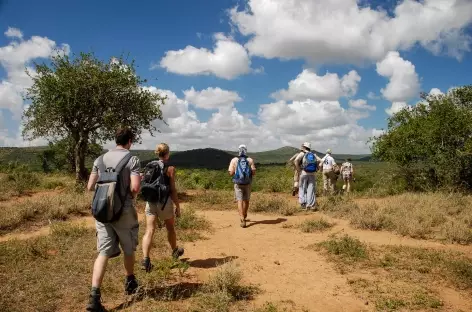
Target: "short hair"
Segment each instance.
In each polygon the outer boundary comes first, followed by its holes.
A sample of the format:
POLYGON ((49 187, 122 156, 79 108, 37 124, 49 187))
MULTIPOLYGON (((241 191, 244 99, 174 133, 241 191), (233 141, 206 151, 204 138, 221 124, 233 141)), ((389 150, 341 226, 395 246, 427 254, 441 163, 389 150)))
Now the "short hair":
POLYGON ((131 129, 126 127, 124 128, 120 128, 116 130, 115 135, 115 141, 117 145, 119 145, 123 146, 134 140, 134 135, 131 129))
POLYGON ((169 146, 165 143, 161 143, 156 146, 155 154, 159 157, 163 157, 166 156, 169 152, 170 151, 169 146))

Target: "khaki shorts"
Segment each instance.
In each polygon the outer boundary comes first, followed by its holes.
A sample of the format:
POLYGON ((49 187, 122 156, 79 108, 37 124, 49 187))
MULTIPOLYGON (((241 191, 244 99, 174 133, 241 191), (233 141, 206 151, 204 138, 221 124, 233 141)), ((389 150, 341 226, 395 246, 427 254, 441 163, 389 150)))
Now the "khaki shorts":
POLYGON ((97 249, 100 255, 106 256, 111 258, 119 256, 121 252, 120 245, 125 255, 129 256, 133 255, 138 245, 138 240, 139 224, 136 210, 134 207, 124 211, 120 218, 116 221, 112 223, 102 223, 96 220, 97 249))
POLYGON ((147 202, 146 205, 145 211, 146 215, 152 216, 156 216, 162 221, 168 220, 174 217, 175 217, 174 209, 172 200, 169 198, 166 203, 165 207, 163 207, 163 203, 151 203, 147 202))
POLYGON ((242 185, 234 184, 235 195, 235 199, 238 201, 248 201, 250 200, 251 192, 251 184, 246 185, 242 185))

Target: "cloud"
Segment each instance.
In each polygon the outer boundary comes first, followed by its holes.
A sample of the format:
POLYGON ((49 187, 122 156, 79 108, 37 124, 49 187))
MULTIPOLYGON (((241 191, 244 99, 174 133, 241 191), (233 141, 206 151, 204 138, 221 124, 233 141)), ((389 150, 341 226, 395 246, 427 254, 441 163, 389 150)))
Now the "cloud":
POLYGON ((323 100, 327 101, 336 100, 344 96, 352 96, 357 93, 358 85, 361 79, 357 72, 353 70, 341 77, 334 73, 327 73, 323 76, 319 76, 311 70, 305 69, 295 79, 290 81, 289 86, 287 90, 279 90, 270 96, 278 100, 304 100, 308 99, 317 100, 323 100))
POLYGON ((185 100, 199 108, 211 110, 211 109, 224 108, 228 108, 232 107, 235 102, 243 101, 240 97, 237 92, 224 90, 220 88, 214 88, 210 87, 201 91, 197 91, 193 88, 184 91, 185 100))
POLYGON ((349 102, 349 106, 356 109, 364 110, 368 110, 375 111, 376 109, 377 108, 373 105, 368 105, 366 100, 360 99, 356 100, 350 100, 349 102))
POLYGON ((411 62, 403 59, 398 52, 390 51, 384 59, 376 64, 376 69, 378 74, 389 79, 389 81, 385 88, 380 89, 384 98, 392 102, 392 106, 385 111, 390 115, 399 111, 403 107, 405 107, 407 101, 415 97, 419 96, 420 88, 419 78, 416 72, 415 67, 411 62))
POLYGON ((368 99, 375 100, 377 100, 381 98, 381 97, 375 94, 374 92, 370 91, 367 95, 368 99))
POLYGON ((22 39, 23 37, 23 33, 19 29, 11 27, 8 27, 7 31, 4 32, 4 35, 9 38, 15 38, 22 39))
POLYGON ((444 94, 440 89, 436 88, 432 88, 429 93, 429 94, 434 96, 438 95, 442 95, 444 94))
MULTIPOLYGON (((234 150, 239 144, 244 143, 248 145, 250 151, 259 151, 278 148, 284 145, 298 146, 303 141, 310 140, 318 149, 335 148, 337 152, 364 153, 368 151, 367 140, 372 134, 373 129, 367 129, 358 125, 356 121, 366 116, 365 112, 354 110, 344 110, 338 101, 297 101, 290 103, 283 101, 262 105, 257 116, 249 116, 241 113, 232 105, 215 106, 218 110, 213 113, 207 121, 201 121, 191 108, 190 101, 178 98, 176 94, 169 90, 161 90, 154 87, 147 87, 152 92, 167 95, 168 99, 162 109, 164 118, 168 125, 160 121, 154 123, 162 131, 153 138, 148 134, 144 135, 143 143, 135 148, 153 149, 160 142, 168 142, 172 149, 180 150, 210 147, 234 150), (253 117, 257 122, 252 121, 253 117)), ((207 88, 211 90, 217 88, 207 88)))
POLYGON ((385 110, 387 114, 391 116, 397 113, 403 109, 409 107, 409 105, 405 102, 392 102, 391 107, 385 110))
POLYGON ((405 0, 398 3, 390 15, 382 9, 374 9, 355 0, 326 0, 322 1, 304 0, 291 1, 283 0, 246 0, 242 10, 236 7, 228 11, 232 24, 241 34, 250 38, 246 45, 250 54, 267 58, 296 59, 302 58, 315 63, 354 63, 366 61, 376 61, 383 58, 390 50, 408 50, 418 44, 436 54, 445 54, 460 59, 464 53, 470 51, 472 38, 465 31, 472 21, 472 1, 462 0, 405 0))
MULTIPOLYGON (((241 75, 246 74, 251 72, 251 61, 245 48, 231 38, 219 33, 214 36, 216 43, 213 51, 203 48, 196 48, 192 46, 188 46, 183 49, 175 51, 167 51, 161 60, 159 66, 166 69, 169 72, 182 75, 209 75, 211 74, 224 79, 231 80, 241 75)), ((156 65, 151 68, 156 68, 156 65)))
MULTIPOLYGON (((70 47, 66 44, 58 47, 55 42, 45 37, 34 36, 27 40, 13 41, 0 48, 0 64, 4 69, 7 75, 0 82, 0 109, 5 109, 9 111, 13 114, 13 119, 18 120, 20 119, 24 109, 23 96, 26 88, 32 86, 32 79, 26 73, 26 69, 33 77, 35 74, 34 69, 27 65, 32 61, 39 58, 49 58, 59 51, 63 53, 69 53, 70 47)), ((5 34, 9 38, 18 38, 22 39, 22 35, 21 30, 9 27, 5 34)))

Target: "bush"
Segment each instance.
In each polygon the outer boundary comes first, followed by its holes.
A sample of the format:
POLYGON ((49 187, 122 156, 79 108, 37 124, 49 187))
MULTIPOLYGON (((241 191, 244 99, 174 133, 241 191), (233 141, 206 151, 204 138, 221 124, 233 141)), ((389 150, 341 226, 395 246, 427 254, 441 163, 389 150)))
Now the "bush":
POLYGON ((348 262, 354 262, 369 258, 368 257, 367 247, 357 239, 346 235, 341 238, 334 238, 324 242, 320 243, 319 246, 323 247, 328 253, 336 256, 348 262))
POLYGON ((322 218, 318 219, 312 220, 307 220, 303 222, 300 226, 301 231, 307 233, 319 232, 324 231, 334 226, 334 224, 329 222, 322 218))

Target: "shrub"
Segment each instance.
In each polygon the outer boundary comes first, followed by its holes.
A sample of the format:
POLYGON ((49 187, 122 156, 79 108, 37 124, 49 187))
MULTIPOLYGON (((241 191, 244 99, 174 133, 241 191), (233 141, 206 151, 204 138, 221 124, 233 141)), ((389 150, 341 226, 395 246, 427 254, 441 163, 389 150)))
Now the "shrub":
POLYGON ((304 221, 300 226, 301 231, 307 233, 319 232, 324 231, 334 226, 334 224, 329 222, 322 218, 319 219, 309 220, 304 221))

